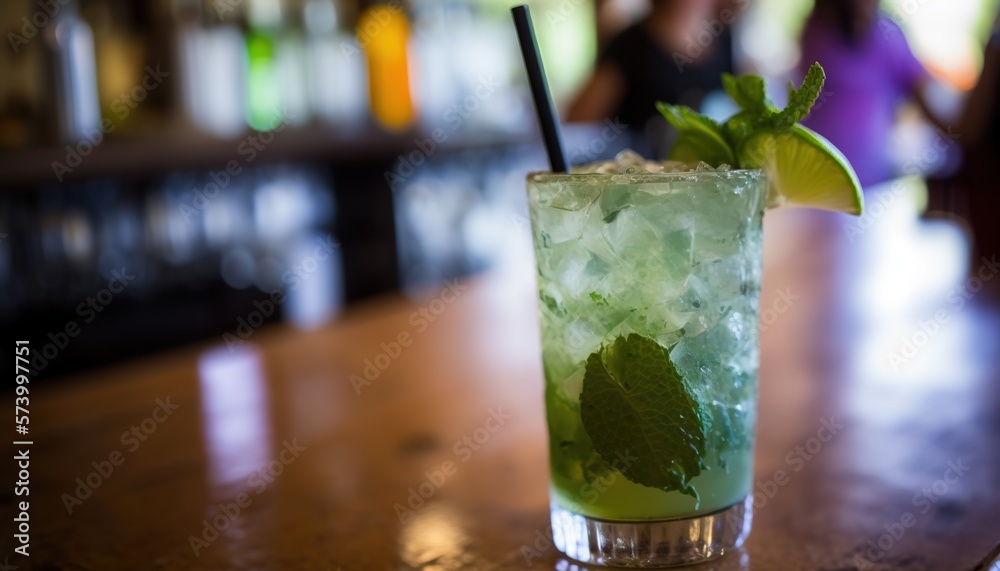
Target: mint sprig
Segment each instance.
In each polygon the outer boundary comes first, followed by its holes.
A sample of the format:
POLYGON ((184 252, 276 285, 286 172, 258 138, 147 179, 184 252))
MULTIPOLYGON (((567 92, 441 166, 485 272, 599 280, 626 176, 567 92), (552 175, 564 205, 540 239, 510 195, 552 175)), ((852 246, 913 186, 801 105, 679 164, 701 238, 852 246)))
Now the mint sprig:
POLYGON ((668 491, 678 491, 698 499, 698 494, 689 481, 702 472, 706 436, 702 418, 704 413, 698 402, 688 390, 665 349, 652 339, 634 333, 616 339, 588 357, 580 399, 580 410, 584 428, 598 453, 605 459, 615 458, 617 454, 627 450, 638 459, 619 468, 622 474, 635 483, 668 491))
POLYGON ((786 130, 805 119, 818 99, 825 81, 825 72, 819 63, 814 63, 809 69, 800 87, 797 90, 791 82, 789 86, 788 104, 772 121, 772 127, 781 130, 786 130))
POLYGON ((723 89, 742 110, 721 125, 717 122, 686 107, 657 103, 657 108, 681 135, 667 157, 673 160, 679 160, 692 165, 702 161, 717 167, 723 164, 735 165, 741 168, 751 168, 757 164, 751 157, 743 157, 741 144, 754 133, 762 130, 787 131, 807 117, 819 96, 825 81, 825 73, 820 63, 814 63, 809 69, 799 89, 790 84, 788 103, 784 109, 779 110, 768 96, 765 79, 754 75, 733 76, 729 74, 723 74, 723 89))

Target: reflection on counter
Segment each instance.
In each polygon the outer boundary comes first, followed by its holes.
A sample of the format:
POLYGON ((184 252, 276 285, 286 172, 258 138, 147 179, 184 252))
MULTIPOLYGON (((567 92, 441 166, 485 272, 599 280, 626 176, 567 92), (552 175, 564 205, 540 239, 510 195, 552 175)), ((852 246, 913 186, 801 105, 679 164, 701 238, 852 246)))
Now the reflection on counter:
POLYGON ((226 499, 246 487, 233 486, 267 465, 272 455, 267 387, 264 378, 260 356, 252 349, 231 350, 217 349, 200 356, 198 372, 204 429, 206 455, 208 459, 209 480, 216 489, 213 498, 226 499))

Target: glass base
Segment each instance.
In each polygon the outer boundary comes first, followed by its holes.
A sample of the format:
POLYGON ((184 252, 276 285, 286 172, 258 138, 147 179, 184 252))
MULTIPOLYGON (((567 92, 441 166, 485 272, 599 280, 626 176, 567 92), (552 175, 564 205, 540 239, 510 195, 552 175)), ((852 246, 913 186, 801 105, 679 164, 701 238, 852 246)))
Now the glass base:
POLYGON ((655 521, 617 521, 597 519, 573 513, 552 502, 551 507, 551 519, 554 545, 564 554, 581 562, 609 566, 632 567, 667 567, 693 564, 713 559, 741 546, 750 532, 752 517, 752 496, 748 496, 744 501, 718 511, 690 518, 655 521))

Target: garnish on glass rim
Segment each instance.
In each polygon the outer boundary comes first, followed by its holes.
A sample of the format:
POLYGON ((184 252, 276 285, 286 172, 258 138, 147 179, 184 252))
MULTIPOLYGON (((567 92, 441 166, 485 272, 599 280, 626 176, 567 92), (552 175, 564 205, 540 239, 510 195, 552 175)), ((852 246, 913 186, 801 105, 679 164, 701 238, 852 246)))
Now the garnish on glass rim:
POLYGON ((726 164, 743 168, 765 170, 770 185, 769 206, 804 206, 860 215, 863 210, 863 198, 860 184, 853 169, 841 152, 823 137, 798 123, 806 117, 817 101, 825 79, 825 73, 819 63, 813 63, 800 86, 789 85, 788 105, 779 111, 768 95, 764 78, 752 75, 735 76, 723 74, 724 90, 742 110, 722 124, 687 107, 658 103, 657 108, 681 134, 667 157, 691 165, 704 162, 716 167, 726 164))

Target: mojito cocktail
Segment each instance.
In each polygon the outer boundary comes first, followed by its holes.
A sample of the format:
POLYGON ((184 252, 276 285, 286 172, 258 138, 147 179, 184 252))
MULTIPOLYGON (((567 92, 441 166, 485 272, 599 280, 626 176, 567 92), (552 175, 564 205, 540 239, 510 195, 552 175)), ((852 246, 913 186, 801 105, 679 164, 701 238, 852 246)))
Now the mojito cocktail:
POLYGON ((814 63, 799 88, 791 87, 784 110, 773 105, 762 77, 723 75, 724 89, 741 111, 722 123, 682 106, 657 104, 679 135, 665 163, 651 163, 627 151, 613 162, 577 169, 570 173, 535 173, 528 176, 528 192, 537 265, 546 409, 550 446, 552 528, 555 546, 572 558, 599 564, 646 567, 667 566, 704 561, 740 546, 750 529, 758 359, 758 311, 762 250, 762 220, 766 207, 807 206, 854 214, 862 213, 863 200, 856 174, 841 153, 821 136, 798 124, 817 100, 825 78, 822 68, 814 63))
MULTIPOLYGON (((758 302, 761 264, 761 225, 768 189, 762 172, 754 170, 652 173, 639 166, 622 167, 619 173, 560 174, 535 173, 527 179, 538 274, 546 406, 550 443, 554 537, 561 550, 579 559, 591 560, 588 544, 611 522, 643 522, 673 520, 717 514, 701 524, 705 535, 696 550, 721 549, 720 538, 735 544, 749 516, 743 504, 751 488, 758 350, 758 302)), ((699 554, 687 555, 691 540, 647 546, 646 563, 695 561, 699 554)), ((611 550, 600 555, 601 563, 622 564, 611 550)), ((615 533, 630 529, 618 524, 615 533)))

